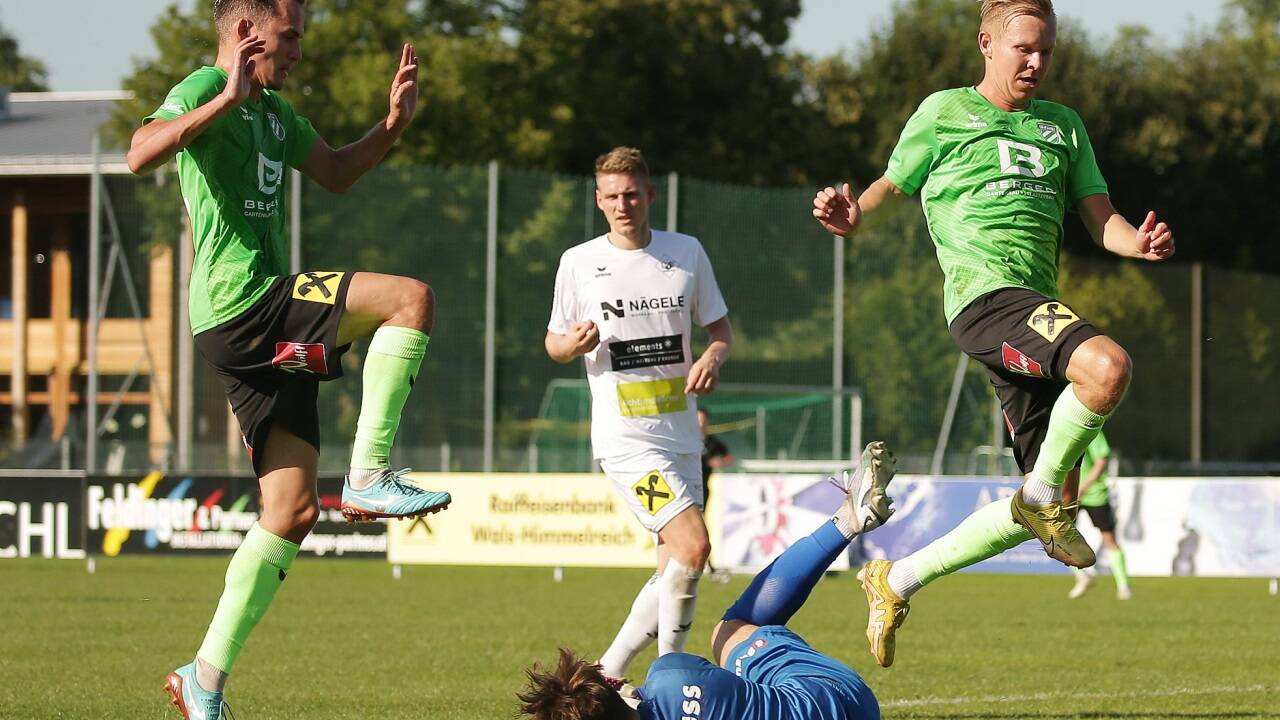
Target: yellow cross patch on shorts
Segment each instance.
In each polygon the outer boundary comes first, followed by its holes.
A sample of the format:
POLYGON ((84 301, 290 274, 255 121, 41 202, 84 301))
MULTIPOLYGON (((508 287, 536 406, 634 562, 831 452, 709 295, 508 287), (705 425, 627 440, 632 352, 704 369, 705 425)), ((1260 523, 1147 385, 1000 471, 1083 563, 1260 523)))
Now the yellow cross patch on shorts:
POLYGON ((633 485, 632 489, 640 503, 650 515, 654 515, 673 500, 675 495, 661 473, 657 469, 644 474, 641 479, 633 485))
POLYGON ((1067 327, 1081 319, 1071 309, 1061 302, 1054 301, 1040 305, 1034 310, 1026 324, 1052 344, 1067 327))
POLYGON ((292 297, 294 299, 333 305, 336 300, 340 283, 344 274, 340 272, 317 271, 301 273, 296 276, 292 297))

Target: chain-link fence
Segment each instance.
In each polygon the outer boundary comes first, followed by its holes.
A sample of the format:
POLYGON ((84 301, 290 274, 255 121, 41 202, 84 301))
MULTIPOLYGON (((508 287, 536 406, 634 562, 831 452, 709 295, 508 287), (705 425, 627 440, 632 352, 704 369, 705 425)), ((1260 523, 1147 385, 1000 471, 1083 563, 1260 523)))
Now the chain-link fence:
MULTIPOLYGON (((942 468, 949 472, 984 471, 1002 444, 985 373, 975 362, 957 372, 958 353, 946 330, 941 309, 942 277, 918 206, 910 203, 870 220, 867 230, 840 250, 810 217, 812 188, 748 188, 668 176, 659 178, 651 224, 695 235, 704 243, 729 307, 737 341, 722 382, 774 388, 753 401, 725 397, 721 423, 738 457, 826 458, 851 455, 849 429, 894 443, 907 469, 928 470, 943 440, 942 468), (768 437, 761 440, 749 402, 775 409, 768 437), (832 388, 824 399, 814 400, 814 389, 832 388)), ((301 269, 370 271, 410 276, 431 284, 438 298, 438 316, 421 378, 404 414, 392 461, 428 470, 587 469, 585 404, 570 400, 548 415, 548 388, 583 377, 581 363, 561 365, 548 359, 542 347, 559 254, 607 229, 594 205, 592 178, 491 167, 379 167, 347 194, 332 195, 309 183, 302 187, 297 216, 301 269)), ((1280 324, 1272 317, 1280 303, 1280 278, 1194 266, 1080 258, 1067 254, 1063 258, 1062 298, 1120 342, 1134 358, 1137 373, 1127 399, 1107 428, 1113 445, 1137 469, 1177 470, 1194 460, 1238 467, 1280 461, 1280 324)), ((100 427, 99 466, 141 468, 163 456, 171 466, 181 457, 191 469, 248 471, 218 380, 197 355, 184 370, 182 315, 174 292, 174 374, 165 407, 175 440, 166 448, 148 448, 137 407, 116 407, 112 438, 100 427)), ((174 177, 162 183, 153 178, 114 177, 105 184, 142 309, 148 306, 146 263, 157 243, 177 244, 182 210, 174 177)), ((346 378, 321 390, 322 468, 344 468, 359 409, 363 344, 345 357, 346 378)), ((109 314, 135 312, 117 279, 106 303, 109 314)), ((137 378, 103 377, 102 388, 151 389, 143 372, 137 378)), ((695 353, 706 337, 695 332, 695 353)))

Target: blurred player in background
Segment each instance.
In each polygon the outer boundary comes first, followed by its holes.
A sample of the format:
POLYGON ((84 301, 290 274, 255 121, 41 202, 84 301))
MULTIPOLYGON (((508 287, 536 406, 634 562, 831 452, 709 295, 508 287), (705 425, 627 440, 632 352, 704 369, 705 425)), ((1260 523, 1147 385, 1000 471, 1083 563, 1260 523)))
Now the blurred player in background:
POLYGON ((169 674, 165 688, 184 717, 217 720, 224 710, 223 688, 243 645, 281 586, 303 541, 318 519, 317 472, 319 451, 318 382, 341 376, 340 358, 354 340, 372 336, 364 367, 363 396, 349 475, 343 491, 342 512, 349 520, 416 516, 446 508, 451 497, 403 483, 387 462, 401 413, 422 362, 436 311, 430 287, 414 279, 363 272, 308 272, 290 276, 281 204, 286 166, 297 168, 329 191, 343 192, 381 160, 410 123, 416 107, 418 62, 411 46, 404 45, 390 88, 388 115, 360 140, 334 151, 278 92, 299 58, 305 27, 304 0, 214 0, 213 11, 219 42, 215 65, 197 69, 175 87, 133 136, 127 160, 134 173, 153 170, 176 156, 184 200, 190 216, 195 252, 190 284, 190 317, 197 347, 222 380, 260 483, 263 513, 229 563, 223 595, 195 660, 169 674))
MULTIPOLYGON (((734 459, 727 446, 717 437, 709 432, 710 414, 704 407, 698 407, 697 412, 698 425, 703 438, 703 446, 701 460, 703 491, 702 507, 705 512, 710 506, 711 485, 710 481, 714 471, 732 464, 734 459)), ((708 561, 706 568, 706 576, 714 582, 725 583, 731 581, 731 574, 725 570, 718 570, 708 561)))
POLYGON ((682 650, 693 618, 698 582, 709 554, 709 539, 700 508, 703 498, 700 456, 703 445, 692 396, 713 391, 733 341, 730 321, 708 257, 695 237, 650 229, 649 208, 657 193, 640 151, 620 146, 596 159, 596 203, 609 224, 609 233, 566 250, 559 264, 545 347, 551 358, 564 364, 583 356, 592 396, 592 444, 595 457, 644 527, 658 536, 657 572, 641 589, 618 635, 600 660, 610 675, 622 676, 632 659, 656 637, 661 655, 682 650), (706 350, 696 360, 691 353, 692 325, 705 327, 710 338, 706 350))
POLYGON ((816 651, 784 625, 803 604, 830 564, 846 550, 853 537, 881 526, 894 511, 886 489, 893 476, 896 459, 881 441, 868 444, 857 471, 844 474, 841 486, 847 496, 838 511, 811 534, 792 544, 757 576, 719 622, 711 635, 713 655, 719 666, 694 654, 674 653, 659 657, 648 670, 646 683, 639 689, 601 672, 601 667, 577 658, 570 650, 562 649, 556 667, 528 669, 529 687, 517 695, 524 713, 536 720, 867 720, 881 718, 877 699, 861 677, 848 666, 816 651))
POLYGON ((921 192, 927 222, 944 275, 945 314, 953 337, 964 352, 986 365, 1001 404, 1025 484, 1014 496, 980 509, 936 542, 900 561, 872 560, 860 572, 871 608, 867 633, 873 655, 883 667, 893 663, 896 628, 906 619, 909 598, 930 581, 1004 551, 1034 536, 1051 556, 1072 567, 1093 566, 1096 557, 1064 508, 1063 485, 1076 486, 1075 465, 1122 398, 1131 378, 1131 360, 1121 347, 1055 297, 1065 210, 1076 209, 1095 243, 1122 257, 1161 262, 1174 254, 1173 233, 1150 211, 1137 229, 1115 210, 1080 117, 1066 106, 1033 99, 1050 70, 1056 39, 1056 18, 1051 0, 982 0, 978 45, 986 67, 980 85, 941 91, 928 97, 908 122, 882 176, 855 200, 848 185, 818 191, 812 213, 827 231, 847 237, 857 232, 865 214, 904 196, 921 192))
MULTIPOLYGON (((1117 599, 1128 600, 1132 596, 1124 552, 1118 543, 1115 535, 1116 523, 1114 511, 1110 502, 1107 470, 1112 451, 1104 433, 1099 432, 1083 454, 1082 467, 1085 476, 1079 486, 1079 505, 1100 532, 1109 556, 1108 561, 1116 586, 1117 599)), ((1096 581, 1096 567, 1083 569, 1073 568, 1075 583, 1068 595, 1072 600, 1083 596, 1096 581)))

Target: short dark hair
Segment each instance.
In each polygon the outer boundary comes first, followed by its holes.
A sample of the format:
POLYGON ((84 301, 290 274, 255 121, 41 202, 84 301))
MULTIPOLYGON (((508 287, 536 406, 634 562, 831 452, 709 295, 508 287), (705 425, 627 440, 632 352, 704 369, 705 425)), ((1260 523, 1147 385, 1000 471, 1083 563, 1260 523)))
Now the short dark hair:
POLYGON ((522 713, 537 720, 627 720, 630 716, 629 708, 618 693, 606 680, 599 665, 590 663, 576 656, 571 650, 560 648, 557 667, 545 670, 537 664, 525 671, 530 685, 525 691, 517 694, 522 713))
POLYGON ((274 17, 280 14, 280 8, 283 3, 290 2, 305 4, 306 0, 213 0, 213 18, 220 34, 229 32, 230 28, 224 27, 231 17, 242 13, 257 18, 274 17))

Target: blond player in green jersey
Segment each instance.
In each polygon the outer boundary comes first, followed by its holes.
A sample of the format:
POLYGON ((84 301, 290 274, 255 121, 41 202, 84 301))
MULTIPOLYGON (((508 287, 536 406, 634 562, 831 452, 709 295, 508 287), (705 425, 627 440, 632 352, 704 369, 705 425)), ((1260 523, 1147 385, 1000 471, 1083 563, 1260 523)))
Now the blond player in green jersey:
POLYGON ((812 214, 827 231, 847 237, 856 233, 865 214, 899 198, 919 193, 944 275, 945 315, 958 346, 988 367, 1026 482, 1016 494, 977 510, 956 528, 920 551, 898 561, 872 560, 859 574, 871 606, 867 634, 874 657, 884 667, 893 662, 896 630, 907 616, 909 597, 928 582, 1037 537, 1049 555, 1074 568, 1094 565, 1096 555, 1076 530, 1069 512, 1082 453, 1120 402, 1131 378, 1131 362, 1125 350, 1058 299, 1057 268, 1066 209, 1076 209, 1095 243, 1122 257, 1162 262, 1174 253, 1173 233, 1151 211, 1136 229, 1114 209, 1081 120, 1070 108, 1033 98, 1050 70, 1056 38, 1056 18, 1051 0, 983 0, 977 44, 986 68, 979 85, 942 91, 925 99, 904 129, 883 175, 855 200, 848 185, 818 191, 812 214))
POLYGON ((133 137, 127 158, 131 171, 143 173, 176 158, 184 201, 190 217, 195 253, 191 275, 189 312, 196 346, 223 382, 261 487, 262 513, 229 563, 224 590, 196 659, 169 674, 164 687, 186 719, 218 720, 224 711, 223 688, 242 647, 281 586, 302 542, 318 519, 317 474, 319 448, 318 382, 341 376, 341 357, 353 341, 372 336, 363 370, 363 395, 348 479, 342 493, 342 513, 350 520, 416 516, 446 508, 451 497, 402 482, 401 473, 390 469, 388 457, 402 411, 422 362, 435 313, 435 296, 426 284, 410 278, 364 272, 330 271, 289 274, 282 207, 285 165, 297 168, 328 191, 343 192, 378 163, 405 130, 416 110, 418 62, 411 45, 404 45, 390 84, 388 114, 358 141, 334 150, 278 92, 302 54, 305 0, 213 0, 213 16, 219 40, 215 64, 197 69, 172 89, 133 137))

